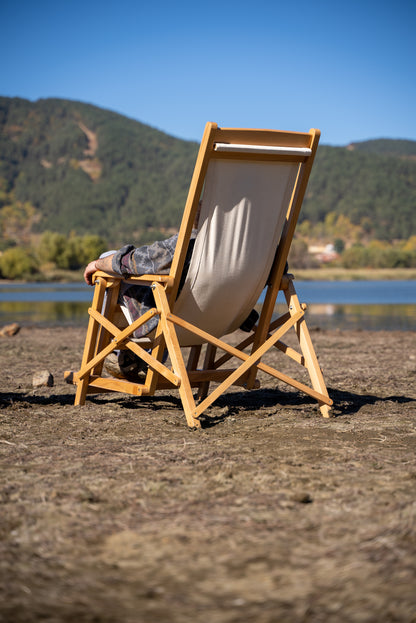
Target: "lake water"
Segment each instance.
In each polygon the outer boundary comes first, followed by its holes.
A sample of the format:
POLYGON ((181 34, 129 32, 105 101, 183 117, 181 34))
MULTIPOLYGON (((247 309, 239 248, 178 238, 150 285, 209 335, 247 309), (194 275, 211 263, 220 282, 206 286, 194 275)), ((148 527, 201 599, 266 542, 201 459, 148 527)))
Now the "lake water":
MULTIPOLYGON (((300 301, 308 304, 307 316, 309 327, 348 329, 393 330, 409 330, 416 331, 416 281, 363 281, 335 282, 317 281, 313 282, 295 281, 296 288, 300 301)), ((0 326, 16 321, 23 326, 40 325, 40 326, 71 325, 86 327, 88 319, 87 310, 92 299, 93 290, 84 284, 38 283, 32 284, 12 283, 0 284, 0 326)))

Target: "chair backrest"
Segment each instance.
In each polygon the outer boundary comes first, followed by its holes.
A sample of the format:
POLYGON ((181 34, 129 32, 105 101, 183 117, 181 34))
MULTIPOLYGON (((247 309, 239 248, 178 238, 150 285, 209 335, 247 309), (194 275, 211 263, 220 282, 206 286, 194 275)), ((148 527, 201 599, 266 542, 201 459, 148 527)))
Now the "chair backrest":
MULTIPOLYGON (((235 143, 228 141, 223 143, 218 141, 212 144, 205 171, 198 231, 189 271, 180 295, 174 306, 174 313, 200 328, 217 337, 230 333, 239 327, 256 303, 269 277, 283 233, 287 236, 291 209, 295 202, 302 164, 310 157, 312 152, 310 146, 235 143)), ((180 328, 177 334, 182 345, 197 344, 194 336, 180 328)))

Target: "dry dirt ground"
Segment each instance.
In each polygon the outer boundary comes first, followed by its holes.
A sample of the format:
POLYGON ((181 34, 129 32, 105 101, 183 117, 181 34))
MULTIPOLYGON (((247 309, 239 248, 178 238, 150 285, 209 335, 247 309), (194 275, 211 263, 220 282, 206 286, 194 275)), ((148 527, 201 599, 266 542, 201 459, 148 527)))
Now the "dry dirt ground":
POLYGON ((314 331, 312 335, 335 407, 333 420, 322 419, 313 401, 269 380, 256 393, 234 390, 209 409, 202 431, 188 431, 176 394, 141 400, 116 394, 90 398, 86 407, 73 407, 74 388, 63 381, 64 369, 79 367, 84 330, 64 328, 23 328, 16 336, 0 339, 1 384, 0 405, 0 621, 9 623, 52 622, 164 623, 375 622, 416 622, 416 333, 314 331), (49 368, 55 379, 54 387, 32 388, 34 371, 49 368))

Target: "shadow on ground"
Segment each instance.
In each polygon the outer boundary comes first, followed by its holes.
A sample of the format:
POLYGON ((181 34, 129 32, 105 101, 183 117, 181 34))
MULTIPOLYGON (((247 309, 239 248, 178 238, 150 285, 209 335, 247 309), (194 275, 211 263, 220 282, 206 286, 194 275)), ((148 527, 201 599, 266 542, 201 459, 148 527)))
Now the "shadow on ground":
MULTIPOLYGON (((232 416, 246 412, 273 409, 273 414, 277 406, 283 409, 296 408, 311 409, 319 413, 316 402, 299 393, 274 389, 264 389, 251 392, 244 391, 232 392, 220 397, 201 419, 204 428, 212 427, 232 416)), ((361 394, 354 392, 329 388, 329 394, 334 403, 332 415, 337 418, 358 413, 361 408, 367 405, 381 405, 385 403, 392 403, 403 404, 416 402, 413 398, 402 395, 391 395, 383 397, 375 394, 361 394)), ((182 410, 181 402, 178 396, 168 395, 148 397, 128 397, 115 394, 110 396, 102 394, 88 397, 86 401, 96 405, 117 405, 122 408, 136 410, 144 409, 151 412, 159 412, 167 408, 182 410)), ((74 398, 73 393, 63 394, 35 395, 31 392, 5 392, 0 394, 0 407, 4 409, 36 405, 49 406, 57 405, 62 406, 73 406, 74 398)))

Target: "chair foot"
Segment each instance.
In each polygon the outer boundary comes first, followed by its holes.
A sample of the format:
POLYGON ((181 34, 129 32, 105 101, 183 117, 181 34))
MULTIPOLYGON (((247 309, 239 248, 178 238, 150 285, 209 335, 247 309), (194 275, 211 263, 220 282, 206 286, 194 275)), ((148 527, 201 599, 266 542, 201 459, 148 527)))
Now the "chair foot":
POLYGON ((75 383, 74 378, 74 372, 72 371, 65 371, 64 374, 64 378, 65 382, 69 384, 73 384, 75 383))
POLYGON ((328 418, 334 417, 334 414, 332 412, 331 408, 327 405, 323 404, 325 405, 320 405, 320 409, 321 413, 324 418, 328 418))

